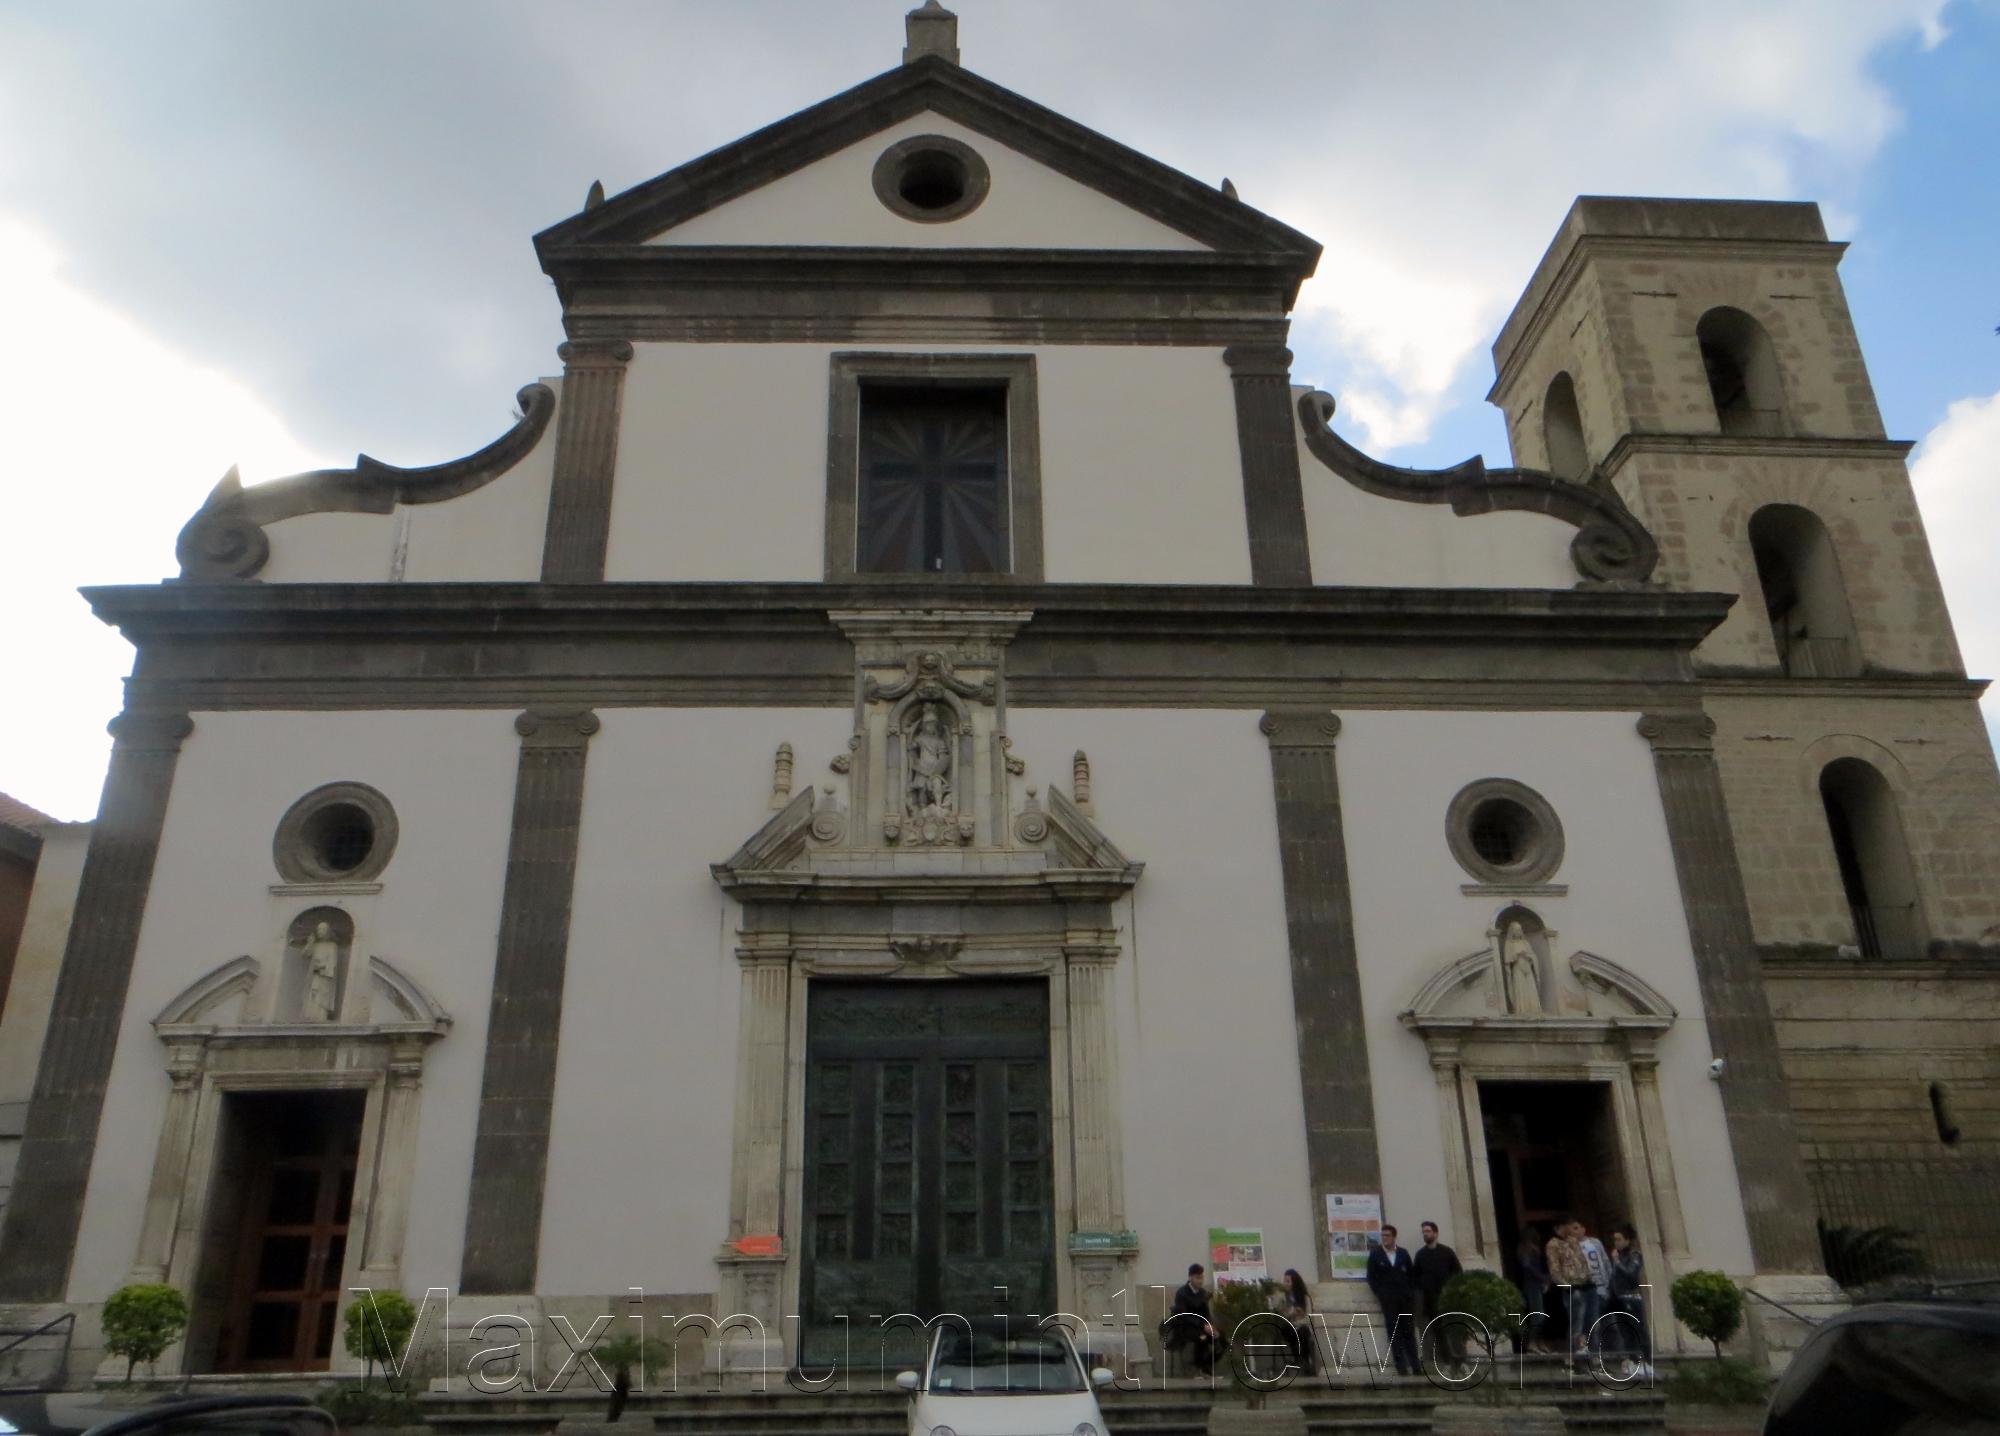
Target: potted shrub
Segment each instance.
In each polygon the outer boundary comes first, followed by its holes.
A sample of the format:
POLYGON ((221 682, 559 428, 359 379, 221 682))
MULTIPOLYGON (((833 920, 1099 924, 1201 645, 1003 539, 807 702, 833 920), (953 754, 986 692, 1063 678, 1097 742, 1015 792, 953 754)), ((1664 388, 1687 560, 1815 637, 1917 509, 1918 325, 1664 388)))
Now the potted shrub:
POLYGON ((126 1382, 130 1382, 135 1364, 143 1360, 150 1366, 184 1332, 189 1314, 184 1296, 175 1288, 166 1284, 132 1284, 121 1288, 108 1298, 101 1314, 106 1353, 127 1358, 126 1382))
POLYGON ((1433 1371, 1445 1370, 1439 1353, 1450 1333, 1457 1337, 1453 1344, 1463 1349, 1468 1342, 1477 1346, 1485 1356, 1485 1370, 1477 1371, 1474 1361, 1446 1380, 1452 1384, 1433 1413, 1434 1431, 1455 1436, 1485 1436, 1504 1432, 1508 1436, 1563 1432, 1566 1428, 1561 1410, 1551 1405, 1519 1403, 1501 1383, 1491 1380, 1498 1343, 1512 1338, 1522 1325, 1525 1302, 1521 1289, 1498 1273, 1471 1268, 1450 1279, 1440 1295, 1441 1313, 1426 1330, 1420 1356, 1433 1371), (1465 1393, 1463 1399, 1451 1400, 1449 1390, 1465 1393))
POLYGON ((1217 1400, 1210 1407, 1207 1429, 1211 1436, 1305 1436, 1304 1409, 1296 1404, 1267 1405, 1267 1388, 1252 1372, 1247 1345, 1275 1343, 1288 1335, 1289 1324, 1271 1308, 1279 1286, 1272 1280, 1219 1282, 1211 1301, 1212 1322, 1227 1344, 1227 1367, 1244 1400, 1240 1402, 1217 1400))
POLYGON ((1669 1290, 1674 1317, 1701 1339, 1710 1340, 1716 1359, 1711 1363, 1680 1363, 1668 1383, 1668 1393, 1674 1401, 1723 1405, 1747 1405, 1763 1401, 1769 1380, 1746 1360, 1724 1357, 1720 1346, 1734 1336, 1742 1325, 1745 1304, 1742 1290, 1723 1272, 1699 1269, 1679 1277, 1669 1290))
POLYGON ((674 1347, 655 1339, 628 1333, 599 1340, 589 1353, 612 1378, 612 1387, 608 1395, 606 1423, 619 1421, 633 1386, 633 1374, 635 1367, 643 1375, 647 1365, 671 1364, 675 1358, 674 1347))
POLYGON ((417 1321, 417 1311, 401 1292, 370 1290, 349 1305, 344 1320, 344 1347, 348 1355, 364 1361, 363 1390, 367 1388, 375 1363, 389 1367, 408 1346, 417 1321))

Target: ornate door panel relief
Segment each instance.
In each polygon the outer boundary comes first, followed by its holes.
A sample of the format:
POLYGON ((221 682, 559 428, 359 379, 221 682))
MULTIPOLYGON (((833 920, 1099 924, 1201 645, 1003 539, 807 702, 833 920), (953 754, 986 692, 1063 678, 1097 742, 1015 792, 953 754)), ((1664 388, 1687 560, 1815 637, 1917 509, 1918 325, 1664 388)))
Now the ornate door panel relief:
POLYGON ((1038 1262, 1052 1286, 1038 1303, 1104 1324, 1131 1281, 1138 1242, 1125 1227, 1112 991, 1121 945, 1112 912, 1142 873, 1096 826, 1090 812, 1088 759, 1080 752, 1060 758, 1071 792, 1034 780, 1006 737, 1005 643, 1032 616, 1024 612, 836 612, 856 651, 853 735, 819 782, 791 790, 799 759, 786 746, 775 756, 771 819, 713 874, 741 910, 736 954, 742 978, 729 1239, 720 1255, 720 1317, 742 1316, 710 1348, 721 1367, 773 1370, 801 1359, 800 1327, 815 1327, 808 1355, 823 1360, 833 1301, 852 1304, 853 1361, 877 1360, 857 1343, 870 1312, 964 1306, 972 1286, 1023 1285, 1038 1262), (996 1012, 925 1040, 921 1020, 875 1040, 827 1028, 823 1004, 843 990, 833 979, 866 980, 849 992, 892 992, 899 983, 966 983, 966 991, 877 999, 919 1013, 957 1013, 980 989, 1035 994, 1035 1034, 1019 1033, 996 1012), (907 1168, 908 1188, 883 1182, 907 1168), (867 1194, 852 1184, 873 1173, 867 1194))

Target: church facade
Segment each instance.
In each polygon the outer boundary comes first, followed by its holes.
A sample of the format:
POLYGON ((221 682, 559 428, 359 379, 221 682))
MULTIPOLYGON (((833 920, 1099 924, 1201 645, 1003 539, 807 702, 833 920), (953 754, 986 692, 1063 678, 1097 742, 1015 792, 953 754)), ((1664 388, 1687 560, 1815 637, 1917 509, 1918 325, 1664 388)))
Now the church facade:
POLYGON ((179 536, 179 580, 86 594, 139 648, 37 1066, 0 1247, 0 1295, 14 1310, 87 1312, 128 1280, 171 1281, 194 1313, 170 1364, 196 1371, 323 1370, 355 1288, 451 1292, 454 1328, 497 1312, 539 1322, 625 1310, 726 1319, 703 1358, 724 1366, 840 1361, 895 1312, 1076 1312, 1140 1358, 1160 1299, 1219 1228, 1260 1231, 1269 1269, 1299 1268, 1331 1310, 1354 1306, 1366 1233, 1330 1211, 1437 1223, 1467 1262, 1510 1271, 1521 1235, 1565 1213, 1636 1229, 1654 1283, 1715 1267, 1792 1306, 1836 1298, 1820 1228, 1909 1227, 1939 1275, 2000 1272, 2000 1231, 1982 1199, 2000 1172, 2000 786, 1896 442, 1886 439, 1817 208, 1808 204, 1580 198, 1494 345, 1516 468, 1412 471, 1373 460, 1338 433, 1333 398, 1292 384, 1286 316, 1320 249, 1289 226, 966 71, 935 1, 913 14, 901 67, 561 222, 535 239, 564 311, 563 374, 523 387, 513 428, 472 456, 422 470, 377 461, 214 494, 179 536))

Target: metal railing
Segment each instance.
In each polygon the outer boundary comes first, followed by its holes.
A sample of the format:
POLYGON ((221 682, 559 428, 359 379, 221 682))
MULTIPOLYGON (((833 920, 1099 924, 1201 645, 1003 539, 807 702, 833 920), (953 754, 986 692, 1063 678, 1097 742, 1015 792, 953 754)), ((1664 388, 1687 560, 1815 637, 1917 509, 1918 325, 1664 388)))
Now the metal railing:
POLYGON ((0 1328, 0 1391, 30 1392, 54 1390, 62 1385, 75 1324, 75 1313, 65 1313, 34 1328, 22 1329, 0 1328), (25 1385, 12 1379, 12 1366, 20 1360, 21 1349, 36 1338, 54 1335, 60 1331, 61 1345, 52 1348, 55 1358, 47 1375, 37 1382, 25 1385))
POLYGON ((1809 1326, 1817 1326, 1824 1319, 1805 1314, 1748 1286, 1739 1287, 1748 1296, 1766 1304, 1809 1326))
POLYGON ((1916 904, 1910 903, 1897 905, 1850 906, 1857 942, 1863 957, 1879 959, 1911 959, 1923 956, 1923 945, 1916 918, 1916 904))
POLYGON ((1845 637, 1820 637, 1803 636, 1790 638, 1786 643, 1782 655, 1782 667, 1788 676, 1823 678, 1854 676, 1856 669, 1852 661, 1849 642, 1845 637))

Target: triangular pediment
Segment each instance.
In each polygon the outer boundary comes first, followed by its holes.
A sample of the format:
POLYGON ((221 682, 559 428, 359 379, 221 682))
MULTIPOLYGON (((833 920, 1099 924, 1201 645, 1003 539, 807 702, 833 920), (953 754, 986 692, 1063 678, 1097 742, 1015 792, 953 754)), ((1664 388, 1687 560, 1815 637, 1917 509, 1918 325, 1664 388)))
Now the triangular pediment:
POLYGON ((1218 190, 940 58, 925 56, 593 206, 536 236, 545 263, 561 252, 678 242, 693 245, 881 245, 880 233, 904 235, 887 243, 913 244, 916 230, 956 231, 945 243, 974 247, 1181 249, 1291 256, 1301 276, 1310 273, 1320 251, 1317 242, 1218 190), (929 130, 974 144, 995 168, 996 190, 980 209, 946 226, 893 225, 868 188, 869 171, 882 144, 929 130), (820 191, 853 184, 860 176, 851 219, 843 221, 820 191), (1039 240, 1032 209, 1045 208, 1039 240))

